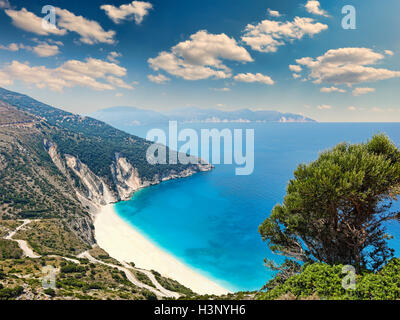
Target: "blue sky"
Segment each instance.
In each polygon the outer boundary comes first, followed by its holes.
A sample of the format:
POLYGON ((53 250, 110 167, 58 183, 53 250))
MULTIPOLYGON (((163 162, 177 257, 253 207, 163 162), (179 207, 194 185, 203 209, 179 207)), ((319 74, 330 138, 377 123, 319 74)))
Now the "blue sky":
POLYGON ((36 1, 0 0, 0 86, 30 95, 39 100, 72 112, 84 114, 103 108, 120 105, 162 110, 192 106, 230 110, 245 108, 271 110, 303 114, 320 121, 400 121, 400 18, 400 2, 396 0, 310 1, 226 0, 168 0, 130 1, 94 0, 86 2, 72 0, 36 1), (56 9, 56 29, 44 29, 41 24, 43 5, 53 5, 56 9), (356 10, 356 30, 342 29, 343 5, 353 5, 356 10))

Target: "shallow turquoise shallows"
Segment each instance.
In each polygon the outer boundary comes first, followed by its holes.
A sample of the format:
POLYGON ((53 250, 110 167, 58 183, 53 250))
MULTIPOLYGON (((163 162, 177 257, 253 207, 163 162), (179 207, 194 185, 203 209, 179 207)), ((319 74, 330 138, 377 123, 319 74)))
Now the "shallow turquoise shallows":
MULTIPOLYGON (((253 290, 261 288, 272 275, 264 266, 263 258, 281 259, 270 252, 258 233, 258 227, 269 214, 274 205, 282 201, 287 183, 299 163, 315 160, 320 152, 343 141, 354 143, 368 140, 375 133, 384 132, 398 145, 400 145, 400 124, 350 123, 277 123, 275 124, 235 124, 189 125, 193 129, 210 128, 255 128, 255 172, 249 176, 235 176, 235 165, 219 165, 211 172, 198 174, 189 178, 167 182, 137 192, 130 201, 119 203, 115 205, 119 215, 142 232, 150 240, 188 265, 231 290, 253 290)), ((389 233, 395 236, 390 245, 397 250, 396 256, 400 256, 400 224, 392 224, 388 226, 389 233)), ((138 127, 136 128, 122 128, 131 133, 144 137, 149 128, 138 127)))

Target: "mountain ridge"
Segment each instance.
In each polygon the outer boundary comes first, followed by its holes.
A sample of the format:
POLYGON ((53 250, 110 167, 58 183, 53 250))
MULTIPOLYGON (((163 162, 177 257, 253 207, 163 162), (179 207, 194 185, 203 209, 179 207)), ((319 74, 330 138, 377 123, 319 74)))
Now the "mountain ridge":
POLYGON ((316 122, 315 120, 301 115, 290 113, 282 113, 278 111, 266 110, 253 111, 249 109, 241 109, 233 111, 227 111, 216 109, 203 109, 195 107, 190 107, 165 111, 158 111, 143 109, 135 107, 123 106, 114 106, 116 107, 105 108, 89 114, 92 117, 110 124, 114 126, 132 126, 168 123, 168 121, 177 121, 181 123, 233 123, 237 122, 250 123, 288 122, 316 122))

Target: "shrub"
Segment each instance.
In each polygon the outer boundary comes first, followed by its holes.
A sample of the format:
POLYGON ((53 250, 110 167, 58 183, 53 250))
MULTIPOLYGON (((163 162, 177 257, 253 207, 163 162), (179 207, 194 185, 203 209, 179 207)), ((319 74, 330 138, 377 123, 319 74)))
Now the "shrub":
POLYGON ((356 290, 345 290, 342 286, 342 280, 345 274, 342 274, 342 265, 331 266, 326 264, 318 263, 312 264, 304 268, 302 272, 287 279, 283 284, 279 284, 273 288, 258 294, 256 298, 262 300, 273 300, 288 296, 293 296, 297 299, 306 299, 312 297, 317 297, 321 299, 338 300, 395 300, 400 299, 400 259, 392 259, 383 269, 375 273, 368 271, 356 276, 356 290))
POLYGON ((56 293, 54 289, 50 288, 46 289, 44 291, 45 294, 51 297, 52 297, 56 296, 56 293))

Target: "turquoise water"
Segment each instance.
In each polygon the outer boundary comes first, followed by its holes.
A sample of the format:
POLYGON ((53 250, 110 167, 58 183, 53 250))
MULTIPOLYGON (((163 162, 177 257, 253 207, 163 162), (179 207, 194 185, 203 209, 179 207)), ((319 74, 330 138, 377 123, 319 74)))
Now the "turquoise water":
MULTIPOLYGON (((242 124, 232 125, 228 124, 207 126, 203 125, 189 126, 195 129, 206 128, 255 128, 255 172, 249 176, 235 176, 235 165, 219 165, 211 172, 198 174, 189 178, 167 182, 142 190, 134 195, 131 201, 119 203, 115 205, 119 215, 138 229, 152 241, 185 263, 232 290, 250 290, 259 289, 272 275, 263 265, 264 258, 268 257, 277 260, 282 258, 273 255, 262 241, 258 232, 258 227, 269 214, 274 205, 282 201, 287 183, 299 163, 315 160, 318 156, 319 152, 343 141, 355 143, 365 141, 375 133, 384 132, 398 145, 400 145, 400 124, 364 123, 301 123, 278 124, 242 124)), ((400 256, 400 224, 388 225, 388 230, 396 238, 390 242, 400 256)), ((131 133, 144 137, 149 128, 137 127, 135 128, 122 128, 131 133)))

